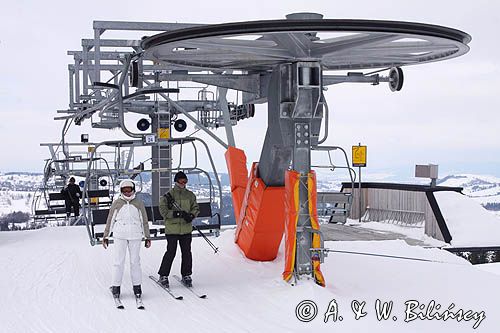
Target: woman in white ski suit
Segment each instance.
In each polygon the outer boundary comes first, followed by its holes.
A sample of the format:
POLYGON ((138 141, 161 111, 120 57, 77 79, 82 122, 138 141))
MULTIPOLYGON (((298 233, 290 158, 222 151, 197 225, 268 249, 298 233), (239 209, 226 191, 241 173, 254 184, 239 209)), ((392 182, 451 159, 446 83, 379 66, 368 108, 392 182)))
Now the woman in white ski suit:
POLYGON ((117 297, 120 293, 120 288, 123 275, 126 252, 128 247, 130 261, 130 268, 131 278, 135 295, 141 295, 141 290, 142 274, 140 262, 140 248, 143 237, 145 238, 145 247, 149 248, 151 244, 148 221, 146 211, 143 202, 135 197, 135 185, 133 181, 129 180, 123 180, 120 184, 120 195, 112 204, 108 216, 103 238, 103 245, 105 249, 109 244, 108 238, 112 231, 114 243, 112 285, 112 293, 117 297))

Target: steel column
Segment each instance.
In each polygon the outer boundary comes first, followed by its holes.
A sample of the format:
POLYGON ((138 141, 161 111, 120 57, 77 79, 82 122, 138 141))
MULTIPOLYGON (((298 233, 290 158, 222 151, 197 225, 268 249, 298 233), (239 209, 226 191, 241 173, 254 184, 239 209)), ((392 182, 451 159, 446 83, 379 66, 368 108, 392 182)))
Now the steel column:
MULTIPOLYGON (((172 185, 171 173, 172 163, 172 154, 170 145, 165 146, 155 145, 151 149, 152 157, 152 202, 153 206, 158 206, 160 197, 170 189, 172 185), (155 171, 159 168, 161 170, 169 170, 167 171, 155 171)), ((158 133, 158 128, 168 128, 170 133, 170 113, 161 113, 151 118, 152 130, 153 133, 158 133)))

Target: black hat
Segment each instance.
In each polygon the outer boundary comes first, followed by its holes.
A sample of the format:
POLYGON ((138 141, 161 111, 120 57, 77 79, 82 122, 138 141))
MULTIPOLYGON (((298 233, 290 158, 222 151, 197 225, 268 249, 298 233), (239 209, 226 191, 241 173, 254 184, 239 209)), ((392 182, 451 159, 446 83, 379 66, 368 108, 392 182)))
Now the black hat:
POLYGON ((181 171, 180 171, 176 173, 174 177, 174 182, 178 182, 181 179, 186 179, 187 181, 187 177, 185 173, 181 171))

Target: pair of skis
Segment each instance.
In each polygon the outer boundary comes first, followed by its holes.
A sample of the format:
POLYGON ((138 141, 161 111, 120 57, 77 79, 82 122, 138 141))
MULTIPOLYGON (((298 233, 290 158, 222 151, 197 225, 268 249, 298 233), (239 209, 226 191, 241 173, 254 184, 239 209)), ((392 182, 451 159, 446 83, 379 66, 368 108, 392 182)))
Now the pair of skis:
MULTIPOLYGON (((182 279, 178 276, 173 274, 173 278, 192 293, 199 298, 205 299, 207 296, 206 294, 199 291, 195 288, 193 287, 189 287, 185 286, 182 282, 182 279)), ((149 276, 150 278, 176 300, 182 300, 183 296, 168 288, 162 285, 159 281, 155 276, 149 276)))
MULTIPOLYGON (((120 298, 120 296, 116 297, 113 295, 114 302, 117 309, 125 309, 125 307, 122 302, 120 298)), ((141 296, 137 296, 137 294, 135 297, 137 310, 138 309, 143 310, 145 309, 141 296)), ((111 288, 110 289, 111 291, 111 288)))
MULTIPOLYGON (((197 297, 203 299, 207 298, 206 294, 199 291, 193 287, 188 287, 183 284, 181 279, 178 275, 173 275, 173 278, 197 297)), ((150 278, 176 300, 183 300, 183 296, 162 285, 157 278, 153 276, 149 276, 150 278)), ((122 302, 119 296, 115 297, 113 296, 114 301, 117 309, 126 309, 122 302)), ((135 299, 136 301, 136 308, 144 311, 145 307, 140 296, 138 298, 137 295, 135 299)))

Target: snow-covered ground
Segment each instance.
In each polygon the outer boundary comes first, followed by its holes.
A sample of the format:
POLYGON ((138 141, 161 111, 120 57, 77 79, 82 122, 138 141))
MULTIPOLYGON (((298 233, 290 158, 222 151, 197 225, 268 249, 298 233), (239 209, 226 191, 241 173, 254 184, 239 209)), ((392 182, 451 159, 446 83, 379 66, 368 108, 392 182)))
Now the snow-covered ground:
POLYGON ((33 192, 20 191, 4 190, 0 190, 0 216, 8 214, 16 211, 27 212, 31 212, 31 205, 33 197, 33 192))
POLYGON ((495 262, 497 263, 483 264, 474 266, 484 271, 496 274, 500 276, 500 262, 495 262))
MULTIPOLYGON (((257 262, 245 259, 233 241, 234 229, 225 230, 220 237, 211 240, 220 248, 220 254, 214 254, 201 237, 193 239, 194 271, 194 285, 208 293, 208 299, 198 299, 179 286, 177 290, 185 296, 183 301, 174 300, 150 280, 147 275, 156 273, 165 247, 165 241, 154 242, 152 248, 142 250, 143 288, 146 311, 135 310, 129 274, 125 272, 122 290, 126 310, 116 310, 108 289, 111 277, 111 249, 89 246, 85 227, 57 227, 31 231, 0 233, 0 283, 2 290, 0 301, 0 331, 5 332, 314 332, 472 332, 475 324, 478 332, 498 332, 500 300, 500 276, 471 265, 466 261, 445 251, 409 246, 404 241, 340 242, 326 242, 326 246, 335 250, 405 257, 422 260, 399 259, 387 257, 330 252, 322 268, 327 284, 326 288, 319 287, 311 281, 301 280, 297 286, 291 286, 281 280, 284 259, 282 248, 275 262, 257 262), (406 320, 421 312, 423 317, 431 301, 440 305, 439 314, 448 309, 455 313, 470 310, 465 321, 429 319, 436 313, 437 305, 425 319, 406 320), (377 320, 375 308, 377 301, 394 303, 388 320, 377 320), (328 309, 333 310, 336 304, 340 317, 324 316, 328 309), (356 320, 353 308, 367 315, 356 320), (425 309, 420 310, 409 308, 418 301, 425 309), (298 321, 296 309, 303 320, 315 318, 308 322, 298 321)), ((176 257, 172 273, 178 273, 180 263, 176 257)))
POLYGON ((419 227, 410 227, 408 226, 395 224, 388 221, 374 222, 364 222, 360 223, 356 220, 348 219, 346 225, 356 225, 366 229, 391 232, 401 234, 409 238, 420 241, 430 246, 439 247, 445 246, 446 243, 435 239, 429 236, 425 235, 425 230, 423 226, 419 227))
MULTIPOLYGON (((474 247, 485 246, 500 246, 500 219, 468 196, 455 192, 434 192, 435 196, 442 214, 452 237, 451 245, 455 247, 465 247, 470 246, 474 247)), ((354 225, 373 230, 385 231, 402 234, 409 238, 421 241, 426 244, 437 247, 446 246, 447 244, 425 235, 424 227, 414 227, 395 224, 388 221, 359 223, 355 220, 348 219, 347 225, 354 225)))
POLYGON ((489 212, 485 209, 477 202, 457 192, 436 192, 434 194, 452 237, 451 245, 456 247, 467 246, 500 246, 500 219, 489 212))

